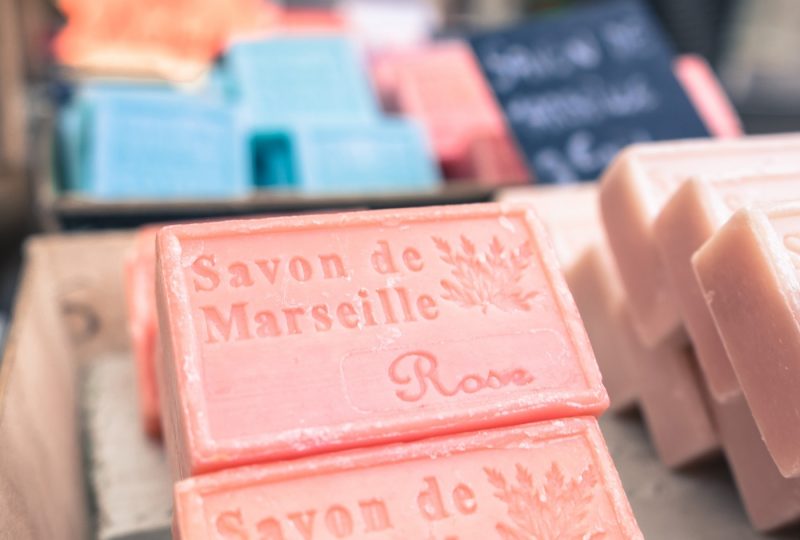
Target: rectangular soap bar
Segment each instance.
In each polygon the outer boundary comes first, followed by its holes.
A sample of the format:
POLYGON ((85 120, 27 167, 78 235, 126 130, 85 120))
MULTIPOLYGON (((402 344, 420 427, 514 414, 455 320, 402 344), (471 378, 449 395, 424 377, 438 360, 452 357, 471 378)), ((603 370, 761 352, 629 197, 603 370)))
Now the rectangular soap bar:
MULTIPOLYGON (((630 323, 623 327, 627 332, 625 345, 636 358, 635 369, 640 407, 652 441, 660 460, 668 467, 679 468, 707 458, 719 451, 719 439, 709 403, 709 396, 691 347, 674 341, 665 342, 654 348, 649 348, 641 344, 630 323)), ((628 307, 624 315, 630 320, 632 313, 628 307)))
POLYGON ((182 477, 231 466, 512 423, 601 413, 608 402, 585 331, 540 222, 529 208, 511 205, 484 204, 294 217, 175 226, 162 229, 158 239, 158 303, 165 358, 167 437, 182 477))
POLYGON ((739 385, 718 332, 711 317, 704 295, 697 282, 691 263, 691 257, 727 220, 735 210, 746 205, 800 199, 800 172, 792 174, 743 176, 720 179, 710 176, 685 182, 666 204, 654 223, 653 238, 661 256, 661 261, 698 359, 714 399, 727 400, 740 392, 739 385))
POLYGON ((385 192, 423 191, 433 189, 439 185, 439 176, 424 134, 416 124, 402 119, 385 119, 371 123, 312 123, 283 128, 256 130, 250 134, 251 168, 255 184, 262 187, 284 187, 311 194, 353 194, 385 192))
POLYGON ((533 179, 513 138, 507 133, 493 135, 489 134, 475 137, 470 146, 467 157, 463 164, 455 169, 453 178, 470 180, 481 185, 491 185, 495 186, 504 185, 529 184, 533 179))
POLYGON ((726 456, 741 498, 752 526, 761 531, 771 531, 800 521, 800 479, 795 478, 787 479, 781 475, 763 441, 744 397, 741 394, 723 404, 715 404, 717 421, 726 456))
MULTIPOLYGON (((467 166, 475 138, 491 136, 510 141, 510 137, 501 111, 470 47, 459 40, 434 44, 403 55, 391 55, 394 64, 395 100, 398 111, 419 120, 425 127, 430 136, 437 155, 445 170, 461 170, 467 166)), ((518 163, 525 164, 512 143, 508 151, 518 163)), ((468 170, 460 173, 469 174, 468 170)))
POLYGON ((596 183, 587 183, 553 186, 530 186, 505 188, 497 192, 495 199, 500 202, 527 204, 532 206, 544 223, 563 268, 568 269, 586 248, 602 240, 604 236, 600 216, 596 183))
POLYGON ((605 241, 601 240, 587 248, 564 273, 578 308, 588 335, 610 399, 610 409, 620 411, 633 407, 636 403, 638 393, 635 363, 642 361, 628 345, 626 340, 633 329, 622 327, 631 324, 626 314, 624 292, 609 249, 605 241))
POLYGON ((331 34, 295 34, 276 35, 256 40, 244 40, 233 43, 225 55, 225 70, 230 78, 234 98, 238 100, 245 120, 255 126, 269 126, 301 121, 369 122, 377 119, 378 107, 362 60, 344 35, 331 34))
POLYGON ((140 415, 145 432, 154 437, 159 436, 161 431, 155 358, 157 330, 158 326, 155 291, 155 251, 156 235, 161 226, 146 226, 137 231, 134 244, 125 259, 125 280, 128 326, 136 367, 136 378, 140 415))
POLYGON ((676 76, 712 136, 723 138, 730 138, 739 137, 744 134, 740 119, 713 70, 705 59, 701 55, 685 54, 676 58, 673 63, 673 69, 676 76))
POLYGON ((400 445, 379 447, 268 465, 228 470, 181 481, 175 487, 175 539, 250 538, 272 539, 305 538, 361 538, 454 539, 570 539, 574 538, 643 539, 637 525, 595 419, 577 418, 474 433, 400 445))
POLYGON ((79 146, 79 170, 74 189, 90 197, 106 199, 155 198, 199 198, 241 196, 250 189, 244 166, 244 151, 232 112, 226 105, 209 99, 173 93, 149 91, 132 92, 92 92, 82 104, 81 139, 79 146))
POLYGON ((765 208, 747 207, 737 212, 693 257, 695 271, 732 366, 763 438, 781 473, 787 477, 800 477, 800 424, 797 420, 797 412, 800 408, 800 331, 800 300, 797 295, 800 285, 798 271, 800 250, 800 204, 787 203, 765 208))
POLYGON ((720 177, 793 172, 800 169, 800 136, 793 135, 754 136, 728 140, 693 140, 632 145, 621 153, 608 168, 601 179, 600 202, 604 224, 635 316, 637 330, 643 343, 652 346, 676 331, 681 323, 676 300, 671 291, 653 239, 653 222, 668 199, 687 177, 712 174, 720 177))

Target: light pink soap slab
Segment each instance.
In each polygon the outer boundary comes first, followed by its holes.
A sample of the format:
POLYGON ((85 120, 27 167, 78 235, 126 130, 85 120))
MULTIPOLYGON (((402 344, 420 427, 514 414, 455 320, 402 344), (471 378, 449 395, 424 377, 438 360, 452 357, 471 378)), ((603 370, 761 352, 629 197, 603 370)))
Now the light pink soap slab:
POLYGON ((740 393, 739 385, 692 268, 691 257, 730 217, 734 211, 746 205, 800 199, 800 173, 793 174, 744 176, 719 180, 712 176, 685 182, 667 203, 654 224, 654 236, 669 283, 677 300, 684 324, 693 344, 713 397, 721 402, 740 393))
MULTIPOLYGON (((652 349, 641 344, 631 325, 622 327, 628 330, 625 343, 636 360, 635 365, 639 404, 652 442, 661 461, 668 467, 679 468, 701 461, 717 453, 720 449, 718 434, 709 404, 709 396, 691 348, 676 341, 663 343, 652 349)), ((625 309, 622 316, 632 317, 630 310, 625 309)))
POLYGON ((633 349, 627 343, 628 335, 633 332, 629 327, 631 323, 626 314, 624 293, 612 258, 605 242, 601 241, 584 250, 583 254, 566 270, 565 275, 590 339, 610 400, 610 409, 614 411, 626 410, 636 405, 638 393, 635 364, 640 360, 633 349))
POLYGON ((603 538, 609 540, 642 538, 594 418, 576 418, 480 432, 401 445, 372 448, 281 463, 228 470, 181 481, 175 487, 175 538, 186 540, 215 540, 219 538, 301 539, 328 540, 343 538, 446 540, 603 538))
POLYGON ((597 184, 593 182, 560 186, 525 186, 504 188, 498 192, 495 198, 498 202, 518 203, 531 205, 544 223, 563 268, 568 269, 586 248, 604 239, 599 207, 597 184))
POLYGON ((543 227, 531 209, 520 205, 485 204, 238 221, 167 227, 158 236, 159 313, 165 353, 163 363, 169 431, 166 436, 181 477, 231 466, 514 423, 600 413, 608 402, 586 334, 543 227))
POLYGON ((726 456, 743 503, 750 521, 754 528, 763 531, 769 531, 800 522, 800 478, 786 478, 781 475, 763 441, 745 400, 741 394, 723 404, 715 404, 720 433, 726 456))
POLYGON ((602 177, 599 196, 603 221, 635 318, 637 331, 643 343, 652 346, 676 333, 682 324, 677 303, 670 288, 653 239, 653 222, 669 198, 687 178, 694 176, 740 177, 744 175, 789 173, 800 171, 800 135, 781 135, 777 136, 755 136, 724 140, 705 139, 639 144, 631 146, 617 156, 602 177))
POLYGON ((732 366, 766 445, 781 473, 787 477, 800 477, 800 340, 800 280, 797 275, 800 264, 800 203, 787 203, 764 208, 746 208, 737 212, 693 257, 695 271, 732 366))

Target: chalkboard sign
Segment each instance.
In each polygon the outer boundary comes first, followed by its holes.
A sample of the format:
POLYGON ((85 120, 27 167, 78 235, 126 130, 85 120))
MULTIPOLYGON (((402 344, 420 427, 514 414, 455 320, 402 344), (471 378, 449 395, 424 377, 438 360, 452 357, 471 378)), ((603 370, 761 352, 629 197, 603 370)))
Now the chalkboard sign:
POLYGON ((631 0, 593 2, 589 7, 576 8, 541 17, 521 25, 472 37, 470 41, 530 167, 540 183, 558 183, 597 178, 607 164, 621 148, 635 142, 707 136, 708 132, 672 71, 673 52, 656 20, 640 2, 631 0))

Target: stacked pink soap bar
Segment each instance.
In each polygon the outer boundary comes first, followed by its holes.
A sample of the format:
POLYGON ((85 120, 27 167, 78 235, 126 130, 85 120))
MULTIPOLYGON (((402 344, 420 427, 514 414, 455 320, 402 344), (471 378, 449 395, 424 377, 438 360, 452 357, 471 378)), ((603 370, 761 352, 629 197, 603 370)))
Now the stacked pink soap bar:
POLYGON ((428 45, 424 48, 408 51, 387 53, 373 62, 373 74, 386 107, 417 119, 425 126, 444 172, 449 178, 466 179, 491 184, 525 183, 531 180, 524 161, 507 129, 503 115, 482 72, 474 55, 468 45, 457 40, 428 45))
POLYGON ((505 538, 569 539, 574 538, 635 539, 642 538, 594 418, 573 418, 372 449, 364 449, 280 463, 222 471, 177 482, 174 526, 176 539, 247 538, 341 538, 472 539, 505 538))
POLYGON ((532 211, 522 206, 489 204, 173 226, 163 229, 158 238, 160 322, 164 344, 163 381, 166 440, 175 459, 177 477, 239 465, 494 426, 599 413, 608 403, 586 335, 542 226, 532 211))
POLYGON ((155 245, 158 226, 149 226, 141 229, 137 232, 134 245, 127 257, 125 267, 125 275, 128 325, 136 366, 138 393, 141 417, 145 431, 154 438, 160 435, 160 413, 155 368, 156 341, 158 324, 156 309, 155 286, 155 245))

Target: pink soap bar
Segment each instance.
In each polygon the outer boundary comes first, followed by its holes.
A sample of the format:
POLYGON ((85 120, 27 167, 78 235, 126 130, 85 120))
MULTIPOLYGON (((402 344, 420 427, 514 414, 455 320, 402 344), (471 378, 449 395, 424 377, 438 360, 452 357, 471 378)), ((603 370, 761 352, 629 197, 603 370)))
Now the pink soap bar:
MULTIPOLYGON (((715 454, 719 449, 719 441, 709 404, 709 397, 691 347, 675 342, 665 342, 654 348, 645 347, 639 341, 635 332, 631 331, 626 334, 626 346, 638 360, 635 364, 639 395, 639 404, 655 449, 662 462, 669 467, 678 468, 691 464, 715 454)), ((626 316, 631 317, 630 311, 626 310, 626 316)))
POLYGON ((125 275, 128 325, 136 367, 138 394, 142 421, 145 431, 150 435, 157 438, 160 434, 160 413, 156 381, 154 356, 156 347, 157 321, 155 290, 155 249, 156 235, 161 226, 150 226, 139 229, 136 235, 134 245, 125 262, 125 275))
POLYGON ((673 71, 710 133, 716 137, 726 138, 739 137, 743 135, 743 131, 740 120, 725 91, 711 68, 705 59, 699 55, 685 54, 674 60, 673 71))
POLYGON ((175 539, 255 538, 268 539, 313 538, 482 539, 643 539, 594 418, 576 418, 336 454, 274 464, 227 470, 177 482, 175 489, 175 539))
POLYGON ((610 409, 620 411, 631 408, 636 404, 638 392, 636 377, 636 363, 640 361, 626 341, 632 329, 622 327, 630 324, 624 308, 624 294, 619 277, 609 250, 605 241, 599 241, 594 245, 590 246, 566 271, 565 275, 590 339, 610 400, 610 409))
POLYGON ((496 134, 476 135, 471 142, 465 156, 459 159, 444 164, 444 173, 450 180, 463 180, 482 185, 494 186, 505 185, 531 184, 532 177, 525 165, 522 155, 519 151, 514 141, 508 133, 496 134))
POLYGON ((164 362, 169 432, 166 440, 177 457, 180 478, 230 466, 513 423, 600 413, 608 402, 586 334, 542 226, 531 209, 517 205, 484 204, 266 219, 176 226, 163 229, 158 238, 159 315, 165 350, 164 362))
POLYGON ((520 203, 531 205, 544 223, 563 268, 567 270, 584 250, 604 239, 597 195, 597 183, 586 182, 578 184, 551 186, 532 186, 504 188, 498 192, 495 198, 498 202, 520 203))
POLYGON ((766 208, 749 207, 738 211, 692 258, 695 270, 730 361, 759 429, 774 460, 783 475, 787 477, 800 477, 800 423, 797 418, 800 406, 800 306, 798 269, 800 265, 800 203, 789 203, 766 208))
POLYGON ((691 257, 727 220, 735 210, 745 205, 800 199, 800 172, 794 174, 745 176, 717 179, 713 176, 685 182, 667 203, 654 224, 654 238, 683 319, 712 394, 718 400, 726 400, 740 393, 739 385, 692 268, 691 257))
POLYGON ((740 395, 723 404, 716 404, 716 415, 725 452, 741 498, 753 527, 762 531, 774 530, 800 521, 800 478, 787 479, 782 476, 771 457, 763 441, 744 398, 740 395))
POLYGON ((685 179, 691 176, 714 175, 718 177, 737 175, 789 173, 800 170, 800 136, 793 135, 757 136, 726 140, 709 140, 705 139, 639 144, 631 146, 618 155, 602 176, 600 194, 600 206, 607 233, 635 318, 637 331, 643 343, 651 347, 678 331, 681 321, 676 300, 670 288, 653 239, 653 222, 665 203, 685 179))
MULTIPOLYGON (((403 55, 393 55, 394 104, 399 111, 419 120, 426 128, 439 159, 448 177, 476 179, 489 184, 525 182, 529 180, 525 163, 506 126, 504 118, 470 48, 466 44, 454 41, 434 45, 403 55)), ((386 67, 383 63, 381 78, 387 80, 386 67)))

